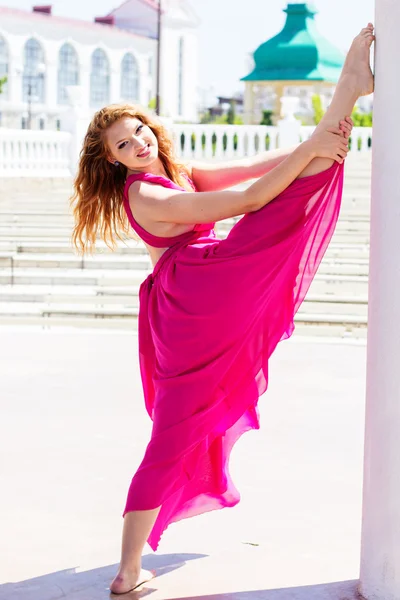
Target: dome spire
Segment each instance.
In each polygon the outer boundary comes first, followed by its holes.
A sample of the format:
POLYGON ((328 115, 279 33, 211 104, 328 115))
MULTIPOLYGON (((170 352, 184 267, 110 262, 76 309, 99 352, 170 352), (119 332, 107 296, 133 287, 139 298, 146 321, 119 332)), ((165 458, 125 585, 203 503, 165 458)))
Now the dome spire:
POLYGON ((305 2, 290 2, 284 10, 287 16, 285 24, 281 32, 261 45, 254 53, 255 68, 252 73, 243 78, 242 81, 315 81, 337 83, 345 59, 341 52, 319 33, 314 17, 317 12, 313 4, 305 2))

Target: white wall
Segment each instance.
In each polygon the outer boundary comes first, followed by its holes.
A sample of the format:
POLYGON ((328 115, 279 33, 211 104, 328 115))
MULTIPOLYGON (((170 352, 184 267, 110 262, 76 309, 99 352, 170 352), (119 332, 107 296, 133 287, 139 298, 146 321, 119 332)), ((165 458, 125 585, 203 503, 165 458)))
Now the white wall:
MULTIPOLYGON (((68 107, 57 103, 59 50, 66 41, 75 48, 78 55, 80 76, 79 82, 83 89, 83 106, 93 110, 100 107, 90 107, 90 78, 92 53, 97 48, 102 48, 108 57, 111 71, 110 102, 119 102, 121 98, 121 63, 126 52, 131 52, 136 58, 139 69, 139 87, 140 93, 139 102, 147 107, 149 95, 152 95, 153 77, 148 75, 148 59, 154 54, 155 44, 153 40, 141 39, 137 49, 131 42, 139 39, 124 32, 114 32, 115 38, 122 37, 113 47, 103 41, 101 36, 88 36, 86 43, 81 31, 65 30, 65 36, 60 31, 58 36, 50 35, 48 28, 51 23, 51 17, 44 17, 48 19, 47 30, 48 35, 40 35, 29 24, 29 19, 19 24, 19 33, 12 32, 13 24, 8 28, 6 19, 0 19, 0 34, 8 44, 9 54, 8 98, 0 98, 0 109, 3 127, 20 128, 22 116, 27 114, 28 104, 22 100, 22 78, 25 43, 32 37, 42 45, 46 67, 45 80, 45 103, 32 102, 32 128, 38 128, 38 116, 45 115, 47 128, 55 130, 57 121, 68 107)), ((46 34, 46 29, 41 32, 46 34)))
MULTIPOLYGON (((3 13, 0 6, 0 33, 9 47, 9 68, 8 99, 0 97, 0 110, 2 114, 2 127, 21 128, 21 118, 28 110, 27 102, 22 102, 22 77, 25 42, 32 37, 42 45, 44 51, 46 68, 45 81, 45 103, 32 102, 32 128, 38 127, 38 116, 45 115, 47 128, 56 129, 56 122, 67 108, 57 103, 58 70, 59 50, 65 42, 70 43, 77 51, 80 67, 80 84, 83 89, 83 106, 93 110, 100 107, 90 107, 90 74, 92 53, 97 48, 102 48, 109 59, 111 70, 111 85, 110 102, 119 102, 121 86, 121 61, 126 52, 131 52, 135 57, 139 66, 140 82, 140 92, 139 103, 147 107, 150 98, 154 98, 156 91, 156 62, 157 44, 155 40, 138 36, 125 31, 78 21, 69 21, 64 24, 62 19, 19 11, 13 15, 3 13), (153 72, 149 75, 149 59, 153 60, 153 72)), ((185 121, 197 121, 197 87, 198 83, 197 52, 197 35, 195 27, 187 25, 185 21, 180 21, 172 16, 164 22, 162 61, 163 74, 161 92, 166 116, 185 121), (178 108, 178 53, 180 36, 184 38, 183 75, 183 109, 180 115, 178 108)))

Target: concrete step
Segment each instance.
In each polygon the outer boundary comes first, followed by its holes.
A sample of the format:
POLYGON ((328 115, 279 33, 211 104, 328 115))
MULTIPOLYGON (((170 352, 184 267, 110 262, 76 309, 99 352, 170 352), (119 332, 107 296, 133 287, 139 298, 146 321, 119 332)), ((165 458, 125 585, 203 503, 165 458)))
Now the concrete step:
MULTIPOLYGON (((147 270, 151 269, 151 262, 149 257, 145 254, 136 254, 132 255, 126 254, 117 255, 109 254, 101 254, 91 257, 90 256, 80 257, 73 254, 40 254, 28 253, 24 254, 18 253, 11 256, 14 269, 42 268, 47 269, 55 268, 68 269, 90 269, 113 270, 120 269, 124 270, 131 269, 139 270, 143 269, 147 270)), ((6 256, 6 261, 10 260, 10 254, 0 254, 0 267, 2 264, 2 256, 6 256)))
POLYGON ((109 286, 130 286, 140 284, 150 272, 150 270, 123 270, 121 269, 106 271, 95 269, 59 269, 61 268, 36 270, 30 269, 16 269, 13 274, 10 268, 0 269, 0 285, 51 285, 55 286, 60 285, 80 285, 100 287, 109 286))
MULTIPOLYGON (((35 269, 18 268, 13 270, 7 266, 0 270, 0 285, 14 284, 23 285, 67 285, 106 286, 133 286, 141 283, 151 271, 151 269, 121 269, 105 270, 96 268, 84 269, 51 268, 35 269)), ((349 293, 353 288, 355 294, 366 293, 368 279, 368 275, 322 273, 321 269, 316 275, 312 284, 315 288, 314 293, 318 294, 323 293, 325 286, 328 294, 336 292, 349 293)))
MULTIPOLYGON (((59 239, 41 241, 30 238, 20 242, 10 240, 6 241, 4 240, 0 241, 0 255, 4 252, 9 252, 21 254, 65 254, 78 256, 74 251, 70 242, 64 240, 63 238, 59 239)), ((102 241, 98 241, 96 254, 112 254, 116 256, 123 254, 135 255, 138 254, 142 255, 147 253, 146 247, 141 241, 131 240, 127 240, 126 245, 120 245, 113 253, 102 241)))
MULTIPOLYGON (((102 272, 119 270, 123 271, 132 270, 153 270, 149 257, 144 254, 129 255, 129 254, 116 256, 104 254, 93 257, 77 257, 73 255, 55 254, 50 255, 42 254, 19 254, 5 253, 0 255, 0 267, 13 271, 14 275, 18 275, 19 269, 62 269, 86 271, 95 270, 101 270, 102 272)), ((333 259, 328 257, 322 261, 318 273, 329 275, 368 275, 369 267, 367 259, 341 258, 333 259)))
MULTIPOLYGON (((89 314, 84 311, 74 311, 72 307, 62 307, 60 311, 50 310, 37 310, 36 314, 28 314, 23 311, 19 311, 12 308, 8 311, 2 311, 0 306, 0 325, 27 326, 34 326, 44 328, 65 327, 83 328, 119 329, 137 331, 137 315, 134 314, 134 310, 121 312, 120 316, 111 317, 105 309, 89 314)), ((351 315, 308 315, 299 313, 295 316, 296 335, 365 338, 367 334, 367 318, 356 318, 351 315)))
MULTIPOLYGON (((31 305, 34 308, 38 306, 49 308, 54 307, 75 305, 95 311, 99 308, 106 307, 115 308, 116 306, 126 308, 137 308, 139 304, 138 297, 139 285, 128 287, 116 287, 91 288, 87 286, 63 286, 5 285, 0 288, 0 303, 15 306, 21 303, 29 313, 31 305)), ((302 312, 309 314, 316 314, 328 311, 333 314, 350 314, 367 315, 367 296, 344 295, 308 294, 302 306, 302 312)))
MULTIPOLYGON (((70 243, 56 239, 51 241, 37 241, 30 239, 29 240, 20 242, 12 241, 0 241, 0 256, 6 254, 20 254, 22 255, 31 254, 42 255, 40 254, 56 255, 63 254, 77 256, 73 251, 70 243)), ((325 255, 325 259, 345 258, 348 259, 369 259, 369 246, 366 244, 358 244, 339 243, 331 242, 325 255)), ((95 256, 100 255, 112 255, 116 257, 122 255, 147 255, 147 251, 143 243, 132 240, 128 240, 126 245, 120 245, 114 253, 102 242, 98 244, 97 252, 95 256)))
MULTIPOLYGON (((44 317, 55 316, 84 316, 92 318, 130 318, 136 320, 138 315, 138 306, 128 306, 121 304, 117 304, 102 306, 71 303, 67 304, 35 303, 10 302, 6 304, 0 302, 0 315, 17 316, 40 316, 44 317)), ((301 309, 296 316, 296 321, 303 322, 328 324, 333 323, 367 325, 367 316, 355 314, 345 313, 322 312, 314 313, 310 311, 305 311, 301 309)))
POLYGON ((357 296, 366 296, 368 293, 368 276, 351 276, 347 275, 337 276, 317 273, 309 289, 309 294, 318 295, 318 296, 322 294, 332 296, 352 295, 357 296))
POLYGON ((125 287, 117 288, 96 288, 73 286, 63 286, 5 285, 0 288, 0 304, 5 303, 14 304, 18 303, 27 304, 36 304, 46 305, 53 304, 57 305, 64 304, 78 304, 95 307, 98 306, 110 305, 133 306, 137 307, 139 303, 138 297, 139 289, 139 284, 130 288, 125 287))
MULTIPOLYGON (((28 231, 14 231, 8 230, 0 231, 0 244, 15 244, 19 245, 35 241, 36 245, 41 245, 41 241, 48 242, 56 237, 60 242, 67 243, 71 239, 72 230, 59 232, 55 227, 47 230, 38 230, 32 229, 28 231)), ((357 245, 369 245, 370 235, 370 231, 341 231, 340 229, 335 231, 332 241, 338 244, 357 245)), ((125 239, 130 243, 140 243, 139 239, 132 233, 131 237, 125 239)), ((226 230, 222 233, 218 228, 216 231, 217 235, 220 239, 224 239, 229 232, 226 230)), ((71 244, 68 246, 72 249, 71 244)))

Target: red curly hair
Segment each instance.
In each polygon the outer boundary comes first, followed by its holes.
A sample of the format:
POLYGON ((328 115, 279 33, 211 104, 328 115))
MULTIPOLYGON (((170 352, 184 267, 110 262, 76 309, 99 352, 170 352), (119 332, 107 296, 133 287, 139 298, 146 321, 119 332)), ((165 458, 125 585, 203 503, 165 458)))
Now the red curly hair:
POLYGON ((117 238, 124 242, 123 233, 127 238, 131 234, 130 227, 123 205, 123 193, 128 168, 121 164, 117 167, 109 162, 108 158, 110 154, 105 138, 105 133, 110 126, 121 119, 128 117, 137 118, 151 129, 158 142, 158 154, 167 175, 173 182, 185 189, 192 191, 183 174, 189 175, 188 167, 175 161, 173 150, 173 142, 164 126, 154 117, 146 112, 143 108, 129 104, 114 104, 105 107, 95 113, 86 133, 80 155, 78 171, 74 181, 74 193, 70 200, 75 220, 75 225, 72 235, 72 244, 80 254, 92 253, 98 238, 103 239, 111 251, 117 248, 117 238))

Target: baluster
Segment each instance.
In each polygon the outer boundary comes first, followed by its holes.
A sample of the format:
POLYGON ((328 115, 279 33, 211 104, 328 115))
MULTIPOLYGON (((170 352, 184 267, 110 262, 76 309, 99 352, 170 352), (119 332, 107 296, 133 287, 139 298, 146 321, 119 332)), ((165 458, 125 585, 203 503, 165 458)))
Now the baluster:
POLYGON ((227 137, 227 146, 225 156, 228 158, 232 158, 235 156, 234 143, 234 136, 236 132, 235 126, 231 125, 227 131, 226 133, 227 137))
POLYGON ((236 132, 237 136, 237 148, 235 154, 236 157, 241 157, 245 155, 244 146, 244 131, 243 126, 242 126, 238 128, 236 132))
POLYGON ((193 129, 193 133, 195 137, 195 141, 194 156, 196 159, 200 159, 203 157, 202 144, 202 131, 200 127, 196 126, 193 129))
POLYGON ((212 126, 205 126, 203 130, 203 134, 205 135, 205 152, 204 157, 207 161, 208 160, 213 158, 213 146, 212 141, 213 131, 211 127, 212 126))
POLYGON ((222 158, 223 156, 223 132, 221 126, 216 126, 215 129, 216 142, 215 149, 215 157, 218 158, 222 158))
POLYGON ((248 155, 253 157, 256 153, 255 137, 256 133, 256 129, 252 126, 251 129, 249 127, 249 138, 248 155))

